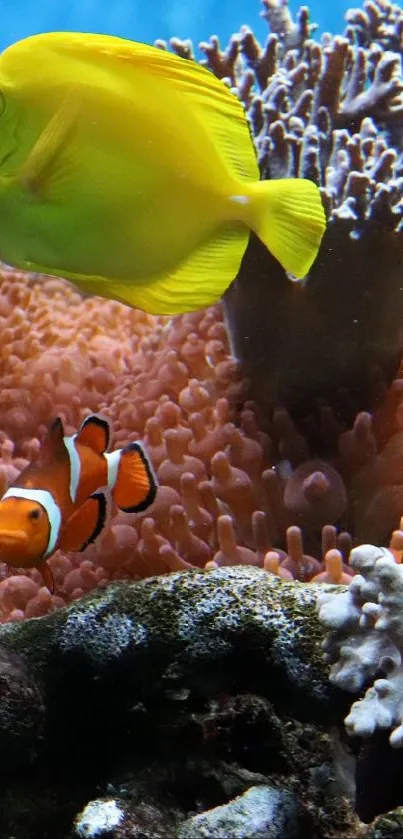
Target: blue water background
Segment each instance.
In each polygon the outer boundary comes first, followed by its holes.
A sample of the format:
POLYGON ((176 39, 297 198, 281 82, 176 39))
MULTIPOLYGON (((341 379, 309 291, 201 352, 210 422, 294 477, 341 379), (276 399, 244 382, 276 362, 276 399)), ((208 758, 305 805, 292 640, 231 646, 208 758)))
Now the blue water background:
MULTIPOLYGON (((261 8, 260 0, 0 0, 0 49, 25 36, 43 31, 61 30, 94 31, 114 34, 150 43, 157 38, 168 39, 174 35, 184 38, 190 38, 197 44, 215 32, 225 44, 230 35, 245 23, 251 26, 261 40, 267 36, 267 25, 259 15, 261 8)), ((315 0, 310 4, 311 20, 319 23, 321 31, 342 32, 345 12, 351 5, 361 5, 343 0, 315 0)), ((302 3, 291 0, 290 6, 295 12, 302 3)))

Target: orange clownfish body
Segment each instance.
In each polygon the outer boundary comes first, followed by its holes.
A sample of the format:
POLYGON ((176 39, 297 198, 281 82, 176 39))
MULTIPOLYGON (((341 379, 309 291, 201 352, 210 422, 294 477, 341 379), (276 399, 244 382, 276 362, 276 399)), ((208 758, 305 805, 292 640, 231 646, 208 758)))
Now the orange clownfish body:
POLYGON ((141 512, 154 502, 157 488, 157 481, 148 457, 141 443, 134 442, 119 450, 109 452, 110 426, 106 419, 97 415, 92 415, 85 419, 77 433, 69 437, 65 436, 60 418, 54 421, 37 460, 26 467, 0 500, 0 560, 14 567, 39 569, 49 590, 53 590, 53 578, 46 561, 58 548, 67 551, 83 551, 104 529, 107 510, 107 491, 111 492, 113 500, 120 509, 126 512, 141 512))

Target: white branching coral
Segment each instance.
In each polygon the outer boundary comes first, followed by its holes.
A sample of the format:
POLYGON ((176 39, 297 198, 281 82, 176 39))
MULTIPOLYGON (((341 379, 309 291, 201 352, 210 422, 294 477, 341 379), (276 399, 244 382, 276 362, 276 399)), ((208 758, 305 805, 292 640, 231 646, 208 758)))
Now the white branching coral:
POLYGON ((397 564, 391 551, 369 545, 362 545, 352 551, 350 562, 357 574, 345 592, 326 592, 318 598, 319 619, 330 631, 325 646, 328 658, 332 663, 330 678, 332 683, 349 692, 357 692, 373 682, 361 699, 353 704, 345 721, 348 733, 367 738, 377 729, 391 729, 390 744, 396 748, 403 748, 403 566, 397 564))

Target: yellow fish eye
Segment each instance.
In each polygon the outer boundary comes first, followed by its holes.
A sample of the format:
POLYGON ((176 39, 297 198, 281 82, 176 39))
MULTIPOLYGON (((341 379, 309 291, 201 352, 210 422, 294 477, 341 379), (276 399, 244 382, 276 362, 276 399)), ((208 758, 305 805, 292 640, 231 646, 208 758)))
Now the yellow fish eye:
POLYGON ((28 513, 28 518, 31 520, 37 520, 40 518, 41 512, 39 508, 32 510, 28 513))

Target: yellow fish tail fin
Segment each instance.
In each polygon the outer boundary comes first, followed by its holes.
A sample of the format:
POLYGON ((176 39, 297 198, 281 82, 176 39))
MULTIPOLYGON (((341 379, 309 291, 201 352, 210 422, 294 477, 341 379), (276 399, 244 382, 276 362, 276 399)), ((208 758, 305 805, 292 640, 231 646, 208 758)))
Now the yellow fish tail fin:
POLYGON ((324 211, 318 187, 308 179, 280 179, 249 184, 246 192, 251 201, 245 205, 245 220, 248 213, 250 226, 287 272, 300 279, 308 273, 317 255, 326 224, 324 211))
MULTIPOLYGON (((217 302, 235 278, 248 242, 249 232, 243 225, 233 223, 224 227, 198 248, 175 270, 160 277, 142 282, 121 283, 115 280, 106 284, 107 294, 131 306, 142 309, 152 314, 165 315, 176 315, 204 308, 217 302)), ((93 293, 102 294, 102 283, 94 278, 93 293)), ((84 287, 88 290, 87 279, 84 287)))

